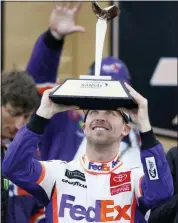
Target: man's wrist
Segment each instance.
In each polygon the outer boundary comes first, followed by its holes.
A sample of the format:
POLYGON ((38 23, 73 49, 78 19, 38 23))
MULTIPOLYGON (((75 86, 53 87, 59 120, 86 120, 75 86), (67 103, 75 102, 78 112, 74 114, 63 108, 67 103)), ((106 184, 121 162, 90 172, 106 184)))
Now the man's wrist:
POLYGON ((55 30, 51 29, 50 28, 50 32, 53 37, 57 40, 61 40, 65 37, 61 35, 56 32, 55 30))
POLYGON ((51 113, 47 108, 39 107, 36 113, 37 115, 43 118, 47 119, 51 119, 54 114, 51 113))
POLYGON ((142 122, 139 126, 138 124, 138 129, 140 133, 144 133, 150 131, 152 129, 151 125, 149 121, 144 121, 146 122, 142 122))
POLYGON ((58 37, 60 36, 57 37, 56 35, 56 37, 52 34, 50 29, 48 29, 44 34, 44 42, 46 46, 50 49, 57 51, 62 48, 64 41, 63 37, 62 36, 58 37), (57 38, 61 38, 62 39, 57 39, 57 38))
POLYGON ((43 134, 44 132, 45 126, 48 124, 49 120, 39 116, 36 114, 34 114, 31 118, 29 122, 28 124, 27 122, 27 127, 29 130, 38 134, 43 134))
POLYGON ((151 130, 143 133, 140 133, 141 141, 142 143, 141 148, 142 150, 147 149, 149 149, 157 145, 159 142, 157 141, 152 129, 151 130))

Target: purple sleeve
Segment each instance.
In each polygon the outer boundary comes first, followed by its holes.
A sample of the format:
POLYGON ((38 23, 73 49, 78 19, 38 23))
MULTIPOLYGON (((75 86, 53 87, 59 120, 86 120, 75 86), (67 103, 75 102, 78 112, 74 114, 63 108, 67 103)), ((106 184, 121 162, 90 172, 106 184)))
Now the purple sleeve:
POLYGON ((25 223, 29 222, 29 218, 31 220, 30 223, 34 223, 36 222, 32 221, 34 217, 32 216, 38 215, 40 219, 41 217, 45 218, 44 213, 44 206, 43 206, 32 196, 26 195, 22 195, 24 196, 17 196, 9 197, 8 202, 8 215, 7 222, 10 223, 19 222, 25 223), (14 218, 14 214, 15 216, 15 221, 14 218), (43 209, 43 213, 42 211, 43 209))
POLYGON ((63 40, 56 40, 51 34, 49 30, 40 35, 36 42, 26 69, 29 74, 33 77, 37 85, 39 92, 42 93, 45 89, 53 87, 55 85, 57 77, 57 71, 61 54, 62 52, 63 44, 63 40))
POLYGON ((48 198, 46 194, 42 188, 37 184, 37 182, 40 177, 42 172, 42 168, 41 163, 34 159, 33 160, 34 154, 36 151, 38 142, 40 137, 40 135, 33 132, 29 130, 24 125, 19 131, 16 135, 12 143, 10 144, 3 161, 2 165, 2 169, 5 176, 11 181, 18 186, 22 188, 34 196, 39 200, 45 205, 49 202, 48 198))
POLYGON ((158 143, 158 144, 153 147, 149 149, 143 149, 141 152, 141 158, 145 175, 144 176, 141 182, 142 195, 143 196, 139 198, 139 203, 144 204, 147 208, 151 208, 155 207, 159 205, 163 202, 169 199, 173 194, 173 182, 172 177, 166 158, 165 153, 161 144, 158 143))

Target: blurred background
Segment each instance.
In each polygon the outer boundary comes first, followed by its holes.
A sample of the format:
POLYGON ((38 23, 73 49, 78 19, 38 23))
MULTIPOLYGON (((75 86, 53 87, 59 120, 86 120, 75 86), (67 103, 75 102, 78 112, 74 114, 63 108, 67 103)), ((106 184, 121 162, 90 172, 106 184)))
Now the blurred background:
MULTIPOLYGON (((112 23, 109 23, 105 41, 103 56, 107 56, 112 55, 118 57, 124 61, 128 67, 133 81, 133 86, 149 100, 150 116, 151 122, 158 137, 163 144, 166 151, 173 146, 177 145, 177 116, 178 112, 177 105, 177 68, 178 46, 178 28, 177 24, 178 18, 178 2, 124 2, 126 1, 116 2, 106 1, 100 3, 101 7, 106 7, 112 4, 120 5, 121 11, 120 17, 115 19, 112 23)), ((52 2, 8 2, 4 1, 1 8, 2 14, 2 50, 1 65, 3 71, 8 71, 14 69, 24 70, 36 40, 40 33, 48 28, 49 24, 49 17, 53 6, 52 2)), ((86 28, 86 32, 74 34, 66 38, 60 68, 58 72, 60 82, 67 78, 76 77, 82 74, 86 74, 89 67, 94 60, 95 50, 95 28, 97 20, 92 11, 90 2, 83 2, 82 7, 77 18, 77 23, 86 28)))

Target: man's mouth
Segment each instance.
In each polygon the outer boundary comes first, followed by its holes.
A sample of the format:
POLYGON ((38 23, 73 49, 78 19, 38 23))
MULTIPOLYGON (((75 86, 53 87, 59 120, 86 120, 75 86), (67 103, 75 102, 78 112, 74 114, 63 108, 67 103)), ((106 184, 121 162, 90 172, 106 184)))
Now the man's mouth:
POLYGON ((106 131, 110 130, 109 129, 109 128, 102 126, 95 126, 91 129, 93 130, 106 131))

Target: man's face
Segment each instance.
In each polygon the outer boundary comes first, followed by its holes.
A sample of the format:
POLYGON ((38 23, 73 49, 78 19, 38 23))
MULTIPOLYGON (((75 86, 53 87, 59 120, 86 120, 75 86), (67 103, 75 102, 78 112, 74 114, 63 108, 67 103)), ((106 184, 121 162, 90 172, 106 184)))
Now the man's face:
POLYGON ((119 111, 115 111, 95 110, 90 110, 88 113, 85 124, 84 123, 83 129, 86 135, 87 139, 91 142, 95 144, 105 145, 114 143, 115 142, 120 142, 121 138, 129 133, 130 129, 130 126, 124 122, 123 118, 120 113, 119 111))
POLYGON ((32 114, 32 112, 28 113, 29 114, 24 114, 20 108, 16 108, 12 107, 8 102, 6 105, 2 106, 2 125, 1 130, 2 128, 1 137, 3 138, 10 139, 14 138, 15 135, 19 129, 20 128, 27 122, 32 114))

